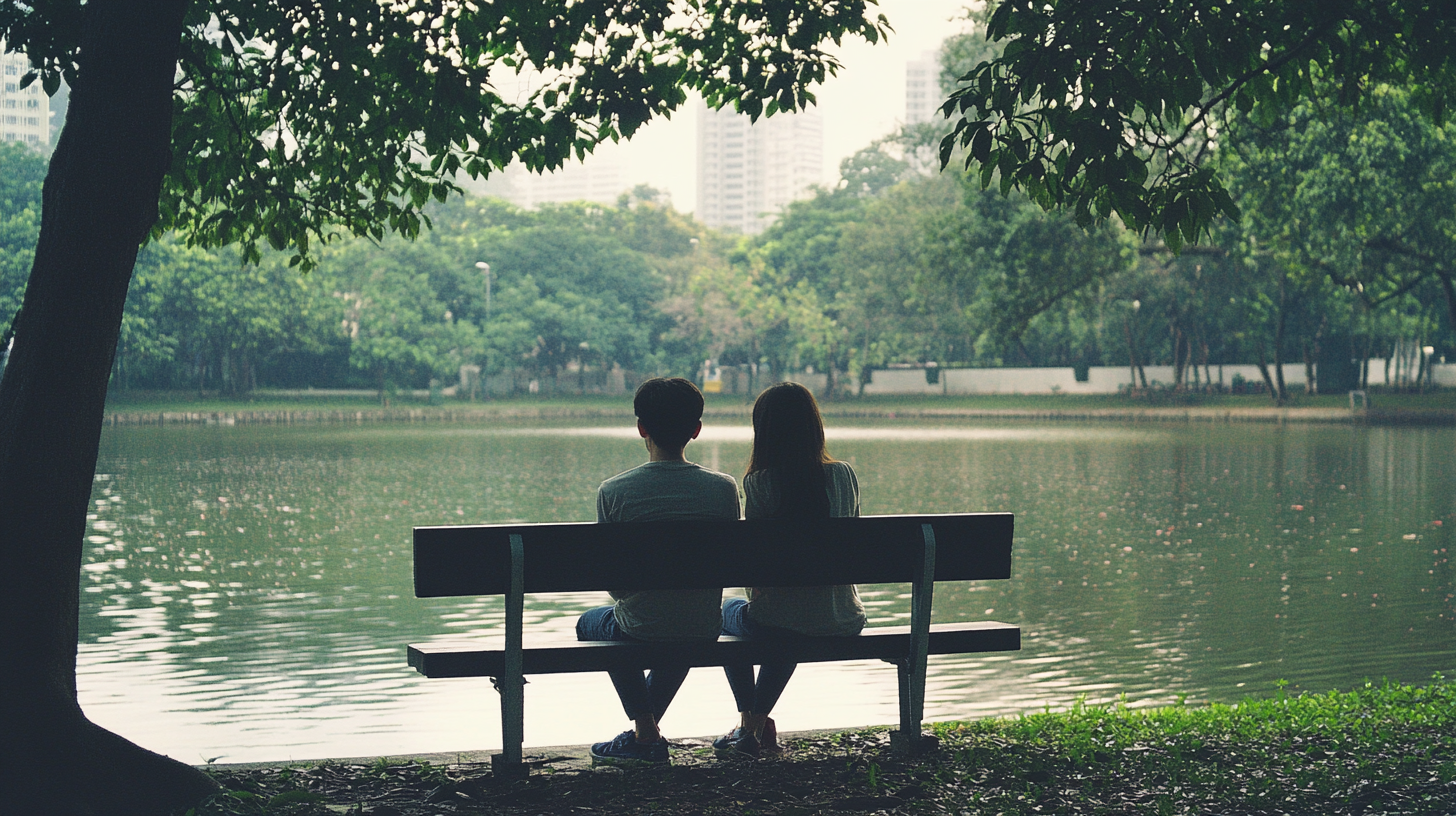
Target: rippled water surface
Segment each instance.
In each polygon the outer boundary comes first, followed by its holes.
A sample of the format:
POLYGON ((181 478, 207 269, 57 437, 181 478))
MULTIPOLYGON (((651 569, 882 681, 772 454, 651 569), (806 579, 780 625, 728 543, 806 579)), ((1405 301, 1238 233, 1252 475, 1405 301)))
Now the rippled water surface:
MULTIPOLYGON (((926 710, 930 720, 1017 712, 1125 696, 1131 705, 1269 695, 1280 678, 1300 689, 1350 688, 1369 678, 1418 682, 1456 671, 1456 580, 1448 552, 1456 519, 1456 430, 1232 425, 994 424, 855 421, 830 425, 830 452, 856 465, 866 514, 1013 510, 1018 528, 1012 581, 938 586, 935 620, 999 619, 1023 626, 1022 652, 932 659, 926 710)), ((93 719, 152 749, 195 763, 397 754, 499 746, 498 701, 487 680, 426 680, 404 665, 404 644, 495 631, 503 618, 501 599, 414 599, 411 585, 410 528, 418 524, 592 520, 597 483, 645 459, 634 429, 624 424, 117 428, 104 435, 82 584, 79 693, 93 719)), ((897 716, 894 669, 884 663, 802 666, 774 714, 784 730, 894 722, 897 716)), ((527 745, 577 744, 608 738, 626 724, 605 675, 533 677, 527 688, 527 745)), ((737 717, 720 671, 696 669, 663 724, 670 737, 726 731, 737 717)), ((739 475, 748 452, 748 427, 709 427, 688 450, 693 460, 739 475)), ((579 611, 606 601, 605 593, 532 597, 527 601, 527 624, 569 632, 579 611)), ((874 624, 909 616, 905 586, 862 587, 874 624)))

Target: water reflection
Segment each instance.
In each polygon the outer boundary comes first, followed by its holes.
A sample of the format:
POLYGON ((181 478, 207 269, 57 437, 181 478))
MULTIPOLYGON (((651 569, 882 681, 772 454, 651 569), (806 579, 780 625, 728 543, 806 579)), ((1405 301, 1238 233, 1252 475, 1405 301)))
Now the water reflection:
MULTIPOLYGON (((856 464, 868 513, 1010 510, 1018 514, 1012 582, 942 585, 935 603, 936 620, 1000 619, 1024 626, 1022 653, 936 659, 926 705, 931 719, 1000 714, 1123 696, 1133 705, 1266 694, 1281 677, 1299 688, 1349 687, 1369 677, 1419 681, 1456 668, 1456 581, 1449 557, 1456 433, 1448 429, 1285 428, 1257 426, 1002 425, 879 421, 830 428, 831 451, 856 464)), ((414 599, 411 586, 408 531, 414 525, 516 520, 590 520, 596 483, 642 461, 634 428, 549 424, 535 426, 123 428, 105 434, 82 579, 81 698, 89 714, 130 738, 189 762, 304 758, 477 748, 499 743, 495 694, 484 680, 426 681, 402 664, 405 642, 495 634, 503 617, 499 599, 414 599)), ((881 663, 804 666, 774 715, 785 729, 844 726, 895 720, 894 671, 881 663)), ((583 743, 620 730, 622 715, 605 677, 534 677, 527 694, 529 744, 583 743)), ((672 735, 712 735, 732 723, 731 703, 720 672, 695 671, 665 724, 672 735)), ((689 454, 719 469, 740 472, 747 454, 747 428, 711 425, 689 454)), ((567 636, 577 614, 605 596, 578 594, 530 598, 526 615, 532 624, 567 636)), ((864 587, 873 623, 895 623, 909 615, 904 586, 864 587)))

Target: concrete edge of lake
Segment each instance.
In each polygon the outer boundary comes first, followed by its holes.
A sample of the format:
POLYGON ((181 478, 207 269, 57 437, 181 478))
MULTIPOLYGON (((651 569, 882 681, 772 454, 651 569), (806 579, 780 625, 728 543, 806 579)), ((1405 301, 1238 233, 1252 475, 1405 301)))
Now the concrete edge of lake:
MULTIPOLYGON (((1064 421, 1255 423, 1276 424, 1413 425, 1456 426, 1456 409, 1368 409, 1355 411, 1339 408, 1298 408, 1137 407, 1058 410, 864 406, 830 403, 821 406, 826 417, 842 419, 962 419, 1064 421)), ((103 421, 104 426, 299 424, 342 423, 408 423, 596 419, 631 419, 633 415, 629 408, 618 409, 560 406, 533 406, 514 404, 510 406, 454 408, 438 407, 402 408, 199 411, 183 412, 107 412, 103 421)), ((751 407, 745 406, 711 406, 704 414, 709 419, 750 417, 751 407)))

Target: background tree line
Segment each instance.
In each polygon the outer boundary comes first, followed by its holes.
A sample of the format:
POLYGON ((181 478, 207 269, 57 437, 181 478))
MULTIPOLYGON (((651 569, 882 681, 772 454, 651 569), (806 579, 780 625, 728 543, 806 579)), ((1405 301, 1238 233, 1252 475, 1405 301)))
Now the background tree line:
MULTIPOLYGON (((421 387, 433 378, 452 382, 463 363, 554 376, 569 366, 691 375, 709 358, 726 365, 757 365, 771 376, 809 366, 849 376, 832 385, 841 394, 855 393, 874 368, 898 363, 987 366, 1131 366, 1147 388, 1146 365, 1172 365, 1175 389, 1208 385, 1218 363, 1257 363, 1274 398, 1288 398, 1281 363, 1303 363, 1329 391, 1385 381, 1385 371, 1361 371, 1350 361, 1372 357, 1402 360, 1404 380, 1420 381, 1430 360, 1456 354, 1452 276, 1456 255, 1456 140, 1451 129, 1419 114, 1406 89, 1382 85, 1359 110, 1330 109, 1307 99, 1273 120, 1227 112, 1215 160, 1241 215, 1217 220, 1206 239, 1175 253, 1159 239, 1144 239, 1115 221, 1079 227, 1073 214, 1046 212, 1021 191, 982 187, 980 175, 937 171, 933 156, 940 125, 920 125, 870 145, 842 163, 839 183, 791 205, 767 232, 750 238, 716 232, 677 212, 650 188, 638 188, 611 206, 580 203, 525 211, 498 200, 465 198, 429 205, 432 227, 417 240, 345 238, 314 249, 316 268, 301 276, 279 252, 249 266, 235 249, 202 249, 165 236, 143 250, 130 291, 112 380, 122 388, 197 388, 241 395, 259 386, 421 387)), ((0 152, 0 309, 8 316, 18 306, 38 223, 42 159, 13 145, 0 152)), ((947 96, 965 72, 997 52, 979 33, 948 39, 941 52, 947 96)))
MULTIPOLYGON (((1197 152, 1226 185, 1233 216, 1199 215, 1207 230, 1137 233, 1119 221, 1081 217, 1074 207, 1043 209, 1035 184, 1022 184, 994 163, 981 163, 969 173, 937 173, 933 158, 945 124, 920 125, 870 146, 842 164, 839 186, 791 206, 773 227, 731 255, 726 279, 702 281, 697 306, 704 316, 700 336, 728 362, 780 355, 863 378, 864 370, 898 362, 1002 366, 1131 366, 1139 387, 1149 387, 1146 365, 1172 366, 1174 389, 1209 385, 1218 363, 1256 364, 1269 394, 1280 403, 1290 396, 1282 374, 1285 363, 1304 364, 1309 389, 1338 391, 1392 380, 1421 388, 1431 380, 1429 364, 1456 353, 1456 197, 1456 127, 1421 113, 1416 89, 1380 83, 1355 107, 1334 104, 1338 89, 1311 87, 1311 95, 1281 110, 1230 105, 1210 116, 1197 152), (1393 371, 1371 371, 1355 361, 1384 357, 1393 371)), ((941 51, 943 93, 949 98, 1002 50, 981 33, 996 7, 988 7, 977 21, 983 29, 947 40, 941 51)), ((950 166, 975 147, 958 146, 950 166)))

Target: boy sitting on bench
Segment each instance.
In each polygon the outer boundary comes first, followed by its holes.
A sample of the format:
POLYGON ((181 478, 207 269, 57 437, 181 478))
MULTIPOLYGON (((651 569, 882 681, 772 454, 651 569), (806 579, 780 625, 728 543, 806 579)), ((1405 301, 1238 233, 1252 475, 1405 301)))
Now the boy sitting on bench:
MULTIPOLYGON (((700 433, 704 399, 695 385, 682 378, 653 378, 643 383, 634 394, 634 407, 638 429, 649 456, 649 462, 602 482, 597 495, 598 522, 739 519, 740 513, 738 486, 732 477, 686 461, 683 449, 700 433)), ((588 610, 577 622, 578 640, 659 641, 716 640, 721 630, 721 589, 612 591, 613 605, 588 610)), ((590 748, 594 764, 667 764, 667 745, 657 726, 688 673, 688 667, 659 667, 645 676, 638 669, 609 672, 627 717, 634 722, 634 728, 590 748)))

